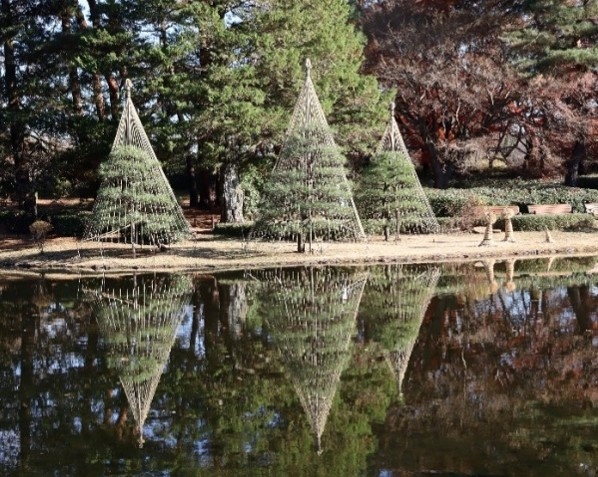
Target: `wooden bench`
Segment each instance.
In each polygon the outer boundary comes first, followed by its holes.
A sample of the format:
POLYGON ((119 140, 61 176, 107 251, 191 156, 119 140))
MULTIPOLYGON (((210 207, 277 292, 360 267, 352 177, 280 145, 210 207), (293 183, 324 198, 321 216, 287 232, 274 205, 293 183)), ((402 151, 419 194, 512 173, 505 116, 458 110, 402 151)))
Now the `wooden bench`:
POLYGON ((545 215, 565 214, 572 213, 572 206, 569 204, 545 204, 543 205, 527 205, 528 211, 530 214, 545 215))
POLYGON ((517 215, 520 213, 519 206, 515 205, 508 206, 479 206, 473 207, 473 215, 482 217, 487 211, 493 213, 496 217, 501 218, 504 210, 506 208, 513 212, 513 215, 517 215))
POLYGON ((586 214, 587 213, 589 213, 595 216, 598 216, 598 203, 587 203, 585 204, 584 205, 586 214))

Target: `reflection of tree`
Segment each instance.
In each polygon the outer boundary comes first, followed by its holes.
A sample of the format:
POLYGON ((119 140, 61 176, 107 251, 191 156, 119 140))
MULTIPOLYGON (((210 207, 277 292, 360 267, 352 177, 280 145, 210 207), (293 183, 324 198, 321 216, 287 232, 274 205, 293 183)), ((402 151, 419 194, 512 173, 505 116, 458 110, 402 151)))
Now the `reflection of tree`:
POLYGON ((321 450, 321 439, 341 375, 347 363, 351 338, 355 329, 356 316, 366 280, 366 274, 338 268, 310 268, 289 271, 279 270, 263 272, 261 294, 262 313, 284 362, 289 377, 298 395, 316 439, 317 449, 321 450))
POLYGON ((125 284, 113 289, 102 288, 88 291, 92 307, 108 349, 107 361, 108 367, 114 369, 118 374, 136 423, 140 441, 142 443, 142 429, 150 408, 151 403, 174 341, 177 328, 190 302, 192 285, 188 277, 177 276, 173 277, 135 277, 132 283, 125 284))
POLYGON ((372 338, 383 346, 385 358, 398 383, 400 393, 411 354, 415 345, 421 324, 430 301, 435 292, 436 284, 440 275, 439 267, 427 266, 390 265, 371 274, 364 298, 363 309, 372 325, 372 338))

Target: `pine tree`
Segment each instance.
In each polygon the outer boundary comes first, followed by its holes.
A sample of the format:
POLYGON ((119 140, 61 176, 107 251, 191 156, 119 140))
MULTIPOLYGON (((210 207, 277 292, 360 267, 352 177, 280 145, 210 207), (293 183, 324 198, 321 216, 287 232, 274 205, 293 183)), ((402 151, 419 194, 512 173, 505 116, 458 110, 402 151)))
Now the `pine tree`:
POLYGON ((414 166, 403 140, 394 116, 394 103, 390 109, 390 118, 385 132, 379 144, 377 152, 368 167, 363 171, 355 194, 357 207, 361 217, 368 220, 370 228, 382 228, 386 241, 389 237, 390 230, 395 230, 398 238, 400 233, 433 233, 438 231, 439 225, 419 180, 414 166))
POLYGON ((175 242, 189 235, 190 230, 181 209, 154 153, 149 140, 140 121, 130 96, 131 82, 127 81, 126 88, 127 92, 126 103, 108 161, 100 167, 99 174, 102 180, 86 232, 85 237, 98 240, 106 237, 131 244, 134 256, 136 243, 158 246, 175 242))
POLYGON ((303 241, 306 237, 311 247, 313 240, 361 239, 364 235, 360 220, 354 205, 350 185, 345 174, 345 160, 334 141, 313 85, 310 74, 311 65, 308 59, 306 63, 307 70, 305 82, 294 109, 286 140, 277 163, 266 184, 259 219, 254 228, 254 235, 286 240, 297 239, 299 253, 304 251, 303 241))
POLYGON ((105 235, 112 236, 127 243, 136 243, 156 245, 174 243, 185 234, 186 230, 179 227, 178 204, 173 203, 171 194, 166 188, 158 165, 142 150, 133 146, 121 146, 112 151, 108 159, 100 168, 99 173, 102 181, 96 200, 96 204, 86 235, 91 238, 100 238, 105 235))
POLYGON ((516 11, 521 14, 507 37, 515 61, 530 74, 568 72, 573 70, 584 71, 594 68, 598 60, 598 3, 594 1, 574 2, 556 2, 552 0, 526 0, 516 11))

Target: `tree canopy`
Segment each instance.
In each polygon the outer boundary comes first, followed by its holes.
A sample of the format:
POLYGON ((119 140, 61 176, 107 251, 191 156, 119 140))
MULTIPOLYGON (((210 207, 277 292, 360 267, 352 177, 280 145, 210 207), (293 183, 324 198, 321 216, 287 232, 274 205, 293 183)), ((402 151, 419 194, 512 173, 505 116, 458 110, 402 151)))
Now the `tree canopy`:
POLYGON ((301 62, 309 56, 314 64, 314 82, 336 140, 356 176, 373 151, 384 121, 384 105, 394 96, 396 117, 408 148, 424 179, 446 188, 453 178, 475 173, 482 164, 501 164, 515 175, 561 177, 574 186, 578 175, 592 167, 598 129, 597 74, 598 5, 594 1, 558 2, 543 0, 359 1, 260 0, 256 2, 223 0, 190 2, 114 0, 44 2, 37 0, 2 0, 0 8, 0 83, 0 198, 13 198, 19 209, 34 215, 36 193, 49 197, 69 195, 93 196, 99 184, 96 168, 108 155, 121 110, 121 89, 127 78, 135 84, 135 101, 151 142, 168 175, 179 188, 188 187, 191 205, 221 206, 224 220, 242 221, 245 200, 254 205, 264 177, 281 149, 291 109, 302 80, 301 62))

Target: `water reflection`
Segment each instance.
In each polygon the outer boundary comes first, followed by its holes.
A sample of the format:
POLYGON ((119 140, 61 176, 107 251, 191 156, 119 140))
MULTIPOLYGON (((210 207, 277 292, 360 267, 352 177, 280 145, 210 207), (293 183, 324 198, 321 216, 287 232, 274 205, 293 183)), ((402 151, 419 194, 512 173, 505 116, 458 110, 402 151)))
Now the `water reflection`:
POLYGON ((356 317, 367 277, 367 273, 330 267, 320 268, 310 268, 295 270, 272 270, 258 273, 261 285, 259 294, 262 314, 283 361, 287 373, 299 398, 315 438, 318 453, 322 453, 321 440, 342 373, 347 365, 350 355, 351 339, 355 331, 356 317))
POLYGON ((143 444, 143 429, 155 392, 175 339, 177 329, 185 314, 191 298, 192 284, 190 277, 172 275, 159 277, 155 276, 142 276, 120 281, 111 287, 104 280, 99 288, 84 290, 94 313, 108 350, 107 355, 107 367, 116 372, 126 395, 136 425, 134 432, 140 446, 143 444))
POLYGON ((383 355, 391 370, 397 382, 400 397, 402 398, 402 388, 410 357, 414 348, 424 316, 430 301, 434 295, 437 282, 440 275, 439 267, 428 265, 390 265, 382 267, 372 268, 362 309, 362 313, 366 313, 371 327, 371 338, 382 346, 383 355))
POLYGON ((510 475, 525 476, 592 475, 598 470, 598 359, 598 290, 594 257, 547 259, 417 265, 383 265, 367 268, 314 267, 182 277, 150 276, 48 280, 43 277, 0 279, 0 475, 299 475, 510 475), (142 427, 145 444, 137 447, 142 427))

